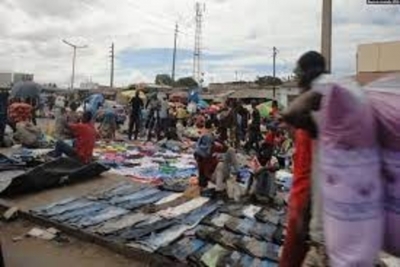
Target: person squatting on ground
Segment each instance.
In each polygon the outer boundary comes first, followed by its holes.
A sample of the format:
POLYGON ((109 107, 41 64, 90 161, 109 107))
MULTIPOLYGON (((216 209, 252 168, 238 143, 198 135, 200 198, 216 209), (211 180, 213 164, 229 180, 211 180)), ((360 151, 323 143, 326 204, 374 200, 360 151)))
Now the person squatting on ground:
POLYGON ((82 122, 74 124, 68 124, 67 126, 70 130, 74 138, 75 138, 72 146, 61 140, 56 141, 55 150, 49 153, 49 156, 54 157, 61 157, 63 154, 69 157, 77 160, 85 164, 89 163, 92 159, 96 138, 97 133, 95 128, 92 122, 92 116, 90 111, 85 111, 82 116, 82 122))
POLYGON ((213 182, 216 186, 216 196, 223 196, 226 189, 226 183, 230 176, 232 167, 237 173, 238 169, 238 163, 236 157, 235 150, 232 148, 219 141, 210 133, 208 134, 204 134, 198 141, 194 155, 196 160, 199 172, 199 185, 202 190, 206 189, 209 181, 213 182))
POLYGON ((278 161, 274 155, 273 157, 274 146, 267 143, 263 143, 260 148, 260 149, 251 161, 250 166, 253 172, 253 178, 248 193, 253 199, 257 200, 258 197, 267 198, 269 204, 273 204, 276 196, 277 187, 275 181, 276 172, 280 169, 278 161))

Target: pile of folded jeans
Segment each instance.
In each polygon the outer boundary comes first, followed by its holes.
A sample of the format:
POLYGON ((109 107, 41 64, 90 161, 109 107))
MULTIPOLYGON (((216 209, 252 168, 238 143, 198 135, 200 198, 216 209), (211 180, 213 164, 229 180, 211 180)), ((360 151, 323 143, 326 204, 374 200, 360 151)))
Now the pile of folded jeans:
POLYGON ((153 253, 195 266, 277 266, 278 254, 283 238, 282 220, 285 212, 283 208, 279 211, 271 208, 240 204, 230 204, 203 197, 190 198, 184 194, 165 190, 156 187, 124 182, 101 192, 83 197, 66 199, 32 210, 35 214, 66 225, 78 228, 96 235, 104 239, 120 243, 132 248, 153 253))

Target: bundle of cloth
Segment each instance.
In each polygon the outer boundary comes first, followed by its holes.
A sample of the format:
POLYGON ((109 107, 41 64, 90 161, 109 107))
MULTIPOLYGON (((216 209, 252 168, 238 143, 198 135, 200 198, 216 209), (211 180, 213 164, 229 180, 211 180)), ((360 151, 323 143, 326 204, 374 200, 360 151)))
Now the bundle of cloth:
POLYGON ((15 102, 10 105, 8 110, 8 114, 10 121, 16 124, 22 121, 31 121, 32 117, 32 106, 26 103, 19 102, 15 102))
POLYGON ((378 138, 381 147, 382 163, 382 173, 384 184, 385 223, 384 228, 384 250, 400 258, 400 108, 399 104, 400 98, 400 76, 391 76, 370 84, 365 88, 372 107, 377 122, 378 132, 378 138))
POLYGON ((366 96, 358 84, 352 80, 337 80, 330 76, 323 75, 314 84, 310 94, 319 94, 321 98, 319 110, 315 115, 315 121, 318 129, 319 151, 320 188, 322 195, 324 229, 327 250, 330 257, 330 265, 335 266, 373 266, 373 262, 378 258, 378 253, 382 245, 383 229, 383 207, 382 199, 383 187, 380 170, 381 170, 379 147, 377 140, 377 129, 372 108, 366 96))

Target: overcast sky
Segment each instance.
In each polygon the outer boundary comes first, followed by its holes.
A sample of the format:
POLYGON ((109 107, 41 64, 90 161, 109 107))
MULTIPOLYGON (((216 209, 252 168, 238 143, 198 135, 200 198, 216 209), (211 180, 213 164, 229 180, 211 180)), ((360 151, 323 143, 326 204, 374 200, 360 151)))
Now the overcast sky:
MULTIPOLYGON (((178 22, 181 29, 178 40, 177 77, 192 75, 192 57, 194 42, 194 0, 6 0, 0 0, 0 70, 35 73, 35 79, 40 82, 54 82, 60 85, 67 85, 70 78, 72 49, 60 42, 64 38, 74 43, 88 45, 87 49, 78 51, 76 77, 78 83, 89 79, 104 84, 109 84, 109 49, 111 42, 115 42, 116 51, 115 82, 118 86, 136 82, 152 82, 156 73, 171 73, 171 69, 174 23, 178 22)), ((310 49, 319 50, 320 42, 321 0, 207 0, 206 4, 202 42, 203 50, 203 69, 207 83, 234 80, 236 70, 239 79, 250 80, 259 75, 266 75, 272 73, 272 47, 276 46, 279 50, 277 61, 277 73, 282 76, 290 74, 299 55, 310 49)), ((349 75, 355 72, 356 49, 358 44, 379 41, 400 40, 400 5, 384 6, 367 6, 365 0, 333 0, 334 23, 333 28, 333 71, 340 75, 349 75)))

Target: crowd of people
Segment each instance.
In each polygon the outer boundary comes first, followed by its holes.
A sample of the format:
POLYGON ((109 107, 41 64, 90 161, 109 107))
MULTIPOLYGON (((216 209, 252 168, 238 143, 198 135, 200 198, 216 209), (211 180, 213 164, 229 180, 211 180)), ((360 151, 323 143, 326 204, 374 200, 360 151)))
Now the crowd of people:
MULTIPOLYGON (((314 82, 324 76, 326 68, 324 59, 318 52, 308 52, 299 59, 297 68, 299 75, 299 86, 301 94, 286 111, 279 110, 277 101, 272 101, 272 108, 268 117, 262 117, 258 108, 257 102, 252 102, 249 110, 240 100, 230 99, 221 105, 219 111, 209 112, 187 105, 170 105, 168 95, 160 98, 155 93, 145 101, 141 98, 139 89, 129 103, 129 120, 127 134, 128 140, 159 141, 163 139, 181 141, 184 137, 184 130, 191 126, 199 132, 194 154, 198 167, 198 186, 202 194, 207 191, 210 182, 215 184, 214 197, 226 199, 227 181, 232 177, 239 176, 238 152, 253 156, 248 165, 252 169, 253 181, 248 189, 248 194, 254 197, 259 189, 257 185, 264 182, 264 193, 272 204, 276 193, 274 174, 281 169, 291 169, 294 176, 288 206, 287 231, 279 267, 315 266, 328 267, 333 257, 326 245, 322 211, 321 190, 319 184, 321 178, 319 136, 319 129, 314 116, 320 110, 323 94, 313 91, 314 82)), ((56 158, 63 154, 87 164, 91 159, 96 139, 114 140, 122 137, 116 133, 118 128, 114 111, 97 106, 104 116, 96 129, 94 121, 96 114, 86 110, 80 116, 77 112, 77 106, 72 103, 67 107, 57 107, 55 134, 56 138, 55 150, 48 155, 56 158)), ((15 138, 28 147, 40 147, 40 130, 36 125, 33 103, 27 101, 10 101, 9 114, 9 123, 15 134, 15 138)), ((335 264, 343 260, 343 265, 330 266, 372 266, 370 263, 354 256, 346 259, 335 259, 335 264)))

